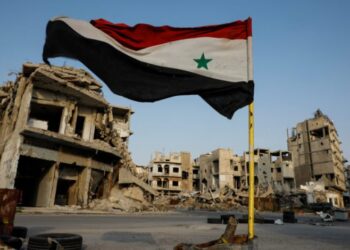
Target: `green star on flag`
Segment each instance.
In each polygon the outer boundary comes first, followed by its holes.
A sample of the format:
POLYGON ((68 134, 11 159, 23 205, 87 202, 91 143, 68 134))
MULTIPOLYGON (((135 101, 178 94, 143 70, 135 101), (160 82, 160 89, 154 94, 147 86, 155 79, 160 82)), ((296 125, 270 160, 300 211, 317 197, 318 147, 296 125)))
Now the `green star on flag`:
POLYGON ((204 51, 199 59, 193 59, 197 64, 197 68, 199 69, 203 67, 204 68, 208 70, 208 65, 207 65, 211 60, 212 62, 212 59, 206 58, 205 59, 204 51))

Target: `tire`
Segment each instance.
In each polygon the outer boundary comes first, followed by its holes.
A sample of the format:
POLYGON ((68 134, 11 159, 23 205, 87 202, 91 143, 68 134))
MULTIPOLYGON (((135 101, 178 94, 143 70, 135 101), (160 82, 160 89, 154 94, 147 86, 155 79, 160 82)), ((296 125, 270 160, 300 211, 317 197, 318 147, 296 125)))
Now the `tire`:
POLYGON ((14 237, 23 238, 24 240, 27 236, 27 232, 29 230, 25 227, 18 226, 14 226, 12 232, 11 236, 12 235, 14 237))
POLYGON ((28 246, 27 249, 30 250, 52 250, 56 249, 57 244, 54 242, 56 241, 66 250, 81 250, 82 248, 82 241, 83 241, 81 236, 76 234, 58 233, 50 233, 46 234, 42 234, 30 237, 28 242, 28 246), (50 237, 53 241, 50 242, 50 237))
POLYGON ((221 218, 207 218, 207 223, 212 224, 222 224, 222 222, 221 218))

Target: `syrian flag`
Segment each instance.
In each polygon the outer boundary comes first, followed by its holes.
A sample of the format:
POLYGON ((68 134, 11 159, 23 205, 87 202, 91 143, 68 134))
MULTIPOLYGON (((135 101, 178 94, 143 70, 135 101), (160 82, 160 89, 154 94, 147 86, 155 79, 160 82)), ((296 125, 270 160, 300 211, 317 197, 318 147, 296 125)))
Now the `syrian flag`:
POLYGON ((94 20, 89 22, 62 17, 49 21, 46 31, 46 40, 43 52, 43 59, 47 64, 49 58, 62 56, 79 60, 106 83, 113 92, 136 101, 151 102, 178 95, 199 95, 218 112, 230 119, 235 111, 253 101, 254 85, 252 75, 251 38, 252 34, 251 19, 224 24, 190 28, 176 28, 168 26, 155 27, 147 24, 140 24, 133 26, 122 24, 114 24, 102 19, 94 20))

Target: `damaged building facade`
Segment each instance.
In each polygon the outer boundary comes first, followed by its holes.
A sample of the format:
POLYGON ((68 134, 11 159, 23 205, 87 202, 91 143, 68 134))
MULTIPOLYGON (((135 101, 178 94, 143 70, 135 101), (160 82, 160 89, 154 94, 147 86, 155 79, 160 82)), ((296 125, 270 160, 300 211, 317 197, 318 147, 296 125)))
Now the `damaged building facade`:
MULTIPOLYGON (((271 166, 270 152, 268 149, 256 148, 258 149, 254 149, 254 181, 256 186, 260 186, 260 188, 267 188, 271 183, 272 177, 271 172, 272 164, 271 166)), ((242 165, 244 166, 245 184, 246 185, 248 184, 247 180, 249 180, 249 163, 250 161, 249 156, 249 152, 245 152, 242 161, 242 165)))
POLYGON ((296 190, 294 167, 292 160, 292 154, 288 151, 284 151, 278 150, 280 151, 275 151, 270 153, 271 159, 271 170, 273 190, 279 193, 288 193, 296 190))
POLYGON ((333 122, 319 110, 317 110, 312 118, 299 123, 293 128, 290 137, 288 134, 288 148, 292 153, 292 157, 295 169, 296 186, 305 185, 309 182, 313 182, 322 180, 326 191, 329 194, 325 200, 319 202, 330 202, 337 206, 342 207, 344 206, 343 197, 343 193, 346 189, 345 178, 344 172, 345 168, 344 164, 346 161, 342 153, 340 146, 341 143, 338 137, 338 134, 333 122))
MULTIPOLYGON (((167 156, 160 153, 156 153, 148 168, 149 174, 149 179, 152 184, 152 187, 164 193, 176 193, 184 191, 216 192, 228 188, 236 191, 248 189, 249 169, 249 153, 245 152, 242 156, 235 155, 231 149, 219 148, 207 153, 201 155, 193 160, 186 158, 187 165, 192 164, 191 169, 187 167, 189 174, 192 168, 192 176, 190 174, 186 185, 182 185, 187 179, 187 175, 183 173, 183 161, 180 160, 184 153, 173 153, 167 156), (175 181, 175 186, 170 182, 175 181), (192 179, 192 187, 189 186, 192 179)), ((294 192, 296 188, 294 174, 294 170, 291 153, 287 151, 280 150, 272 152, 268 149, 256 148, 254 152, 255 180, 257 195, 268 191, 280 194, 294 192)))
POLYGON ((200 155, 197 161, 199 165, 200 169, 200 190, 204 192, 210 190, 214 191, 222 189, 226 186, 232 188, 239 189, 241 184, 242 168, 240 162, 240 157, 233 154, 231 149, 220 148, 206 154, 200 155))
POLYGON ((182 191, 193 191, 193 164, 190 152, 170 153, 168 155, 158 152, 156 152, 148 167, 149 175, 149 181, 151 186, 159 192, 165 194, 173 194, 178 193, 182 191))
POLYGON ((132 112, 130 108, 111 106, 104 98, 101 91, 101 85, 85 71, 62 67, 52 67, 27 63, 23 65, 23 70, 18 76, 15 82, 8 82, 0 88, 0 134, 2 141, 0 148, 0 188, 16 188, 22 190, 22 206, 38 206, 49 207, 55 205, 77 205, 86 206, 91 199, 105 197, 118 177, 118 168, 122 165, 131 168, 127 171, 132 172, 132 165, 130 155, 127 149, 128 138, 131 134, 130 127, 130 119, 132 112))
MULTIPOLYGON (((275 193, 288 193, 296 189, 295 183, 294 168, 292 160, 291 153, 288 151, 279 150, 275 151, 270 151, 269 149, 259 148, 255 148, 254 151, 254 180, 257 191, 258 194, 265 193, 271 190, 275 193)), ((242 182, 243 180, 243 185, 247 187, 249 176, 249 152, 245 152, 242 158, 243 173, 242 182)))

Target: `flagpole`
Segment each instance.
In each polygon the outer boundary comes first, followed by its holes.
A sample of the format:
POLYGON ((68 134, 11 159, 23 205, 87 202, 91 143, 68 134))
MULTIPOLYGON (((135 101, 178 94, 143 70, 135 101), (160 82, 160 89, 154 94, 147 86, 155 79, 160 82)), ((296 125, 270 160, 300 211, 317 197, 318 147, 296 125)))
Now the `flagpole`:
POLYGON ((254 237, 254 179, 255 175, 254 166, 254 103, 252 102, 249 106, 249 192, 248 213, 248 235, 249 239, 253 239, 254 237))
MULTIPOLYGON (((254 237, 254 180, 255 175, 254 153, 254 101, 249 106, 248 122, 249 138, 249 190, 248 213, 248 236, 251 241, 254 237)), ((253 68, 252 45, 252 37, 250 36, 247 40, 247 65, 248 81, 253 80, 253 68)), ((249 25, 248 29, 252 29, 252 22, 251 18, 248 19, 249 25)))

